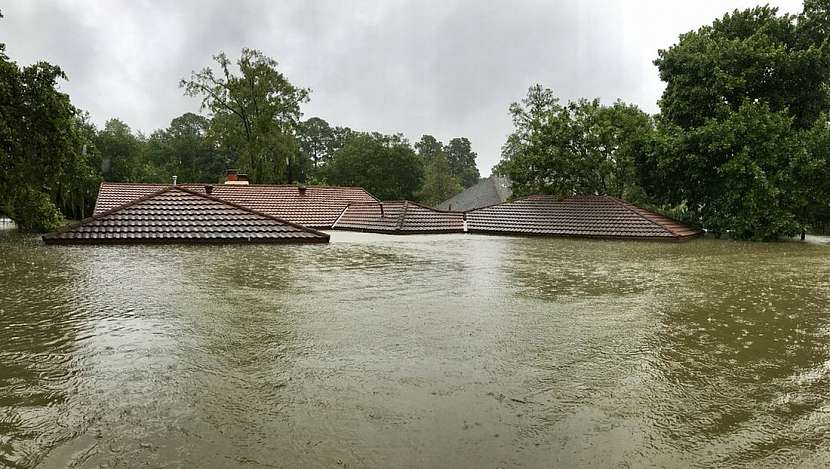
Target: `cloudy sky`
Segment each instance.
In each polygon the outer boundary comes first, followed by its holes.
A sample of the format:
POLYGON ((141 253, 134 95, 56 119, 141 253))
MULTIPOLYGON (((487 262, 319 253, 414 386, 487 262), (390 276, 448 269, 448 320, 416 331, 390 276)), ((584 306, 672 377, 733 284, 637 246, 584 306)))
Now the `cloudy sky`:
MULTIPOLYGON (((180 1, 54 1, 4 0, 0 8, 5 17, 0 22, 0 42, 6 43, 8 55, 23 65, 42 59, 62 66, 70 80, 61 85, 77 106, 89 111, 97 125, 114 116, 145 132, 168 126, 171 119, 185 112, 198 110, 199 101, 183 96, 177 81, 210 63, 212 55, 221 50, 235 57, 243 46, 259 49, 280 62, 280 68, 294 84, 312 89, 311 101, 302 108, 306 117, 319 116, 333 124, 389 133, 402 132, 414 142, 425 132, 445 141, 459 135, 469 137, 479 155, 479 169, 486 176, 499 157, 499 149, 512 128, 507 109, 510 103, 521 98, 533 82, 552 88, 563 99, 598 97, 605 102, 621 99, 654 113, 663 88, 652 62, 658 50, 674 44, 679 34, 708 23, 728 10, 756 5, 764 0, 670 0, 428 1, 180 1)), ((801 1, 772 1, 784 12, 800 12, 801 1)))

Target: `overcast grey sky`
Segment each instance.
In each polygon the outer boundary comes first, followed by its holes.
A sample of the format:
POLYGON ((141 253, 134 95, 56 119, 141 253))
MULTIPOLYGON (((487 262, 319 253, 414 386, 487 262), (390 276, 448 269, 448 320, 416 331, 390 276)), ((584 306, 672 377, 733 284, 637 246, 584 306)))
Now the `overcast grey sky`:
MULTIPOLYGON (((655 113, 663 86, 652 63, 659 49, 672 45, 680 34, 708 23, 729 10, 757 5, 760 1, 695 0, 485 1, 227 1, 59 1, 5 0, 0 8, 6 18, 0 20, 0 42, 6 43, 8 54, 23 65, 43 59, 61 66, 70 79, 61 85, 76 106, 89 111, 97 125, 114 116, 145 132, 168 126, 171 119, 187 111, 198 111, 198 100, 182 96, 178 80, 211 63, 211 56, 221 49, 234 58, 244 46, 260 49, 280 62, 280 68, 295 85, 312 88, 311 101, 302 107, 305 117, 320 116, 332 124, 388 133, 401 132, 414 142, 427 132, 443 140, 466 135, 479 155, 478 167, 484 176, 498 160, 500 147, 512 129, 507 106, 522 97, 530 85, 537 82, 553 89, 563 100, 596 97, 607 103, 619 98, 655 113)), ((801 1, 771 1, 784 12, 800 12, 801 1)))

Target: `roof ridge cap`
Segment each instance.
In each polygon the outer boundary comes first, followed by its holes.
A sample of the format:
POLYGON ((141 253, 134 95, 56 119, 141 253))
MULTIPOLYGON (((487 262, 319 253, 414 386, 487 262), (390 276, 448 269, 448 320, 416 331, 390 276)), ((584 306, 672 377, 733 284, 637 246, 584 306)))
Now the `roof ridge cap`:
POLYGON ((353 204, 351 203, 347 203, 340 212, 338 216, 334 222, 331 226, 331 229, 335 229, 335 228, 345 214, 353 204))
POLYGON ((604 197, 612 200, 638 216, 643 219, 659 227, 663 230, 670 234, 673 238, 680 238, 680 236, 676 233, 662 224, 643 215, 639 210, 645 210, 635 205, 625 201, 616 197, 604 195, 604 197))
POLYGON ((396 227, 395 229, 399 231, 403 229, 403 224, 406 214, 408 210, 408 205, 409 201, 404 199, 403 203, 403 207, 400 213, 396 222, 396 227))

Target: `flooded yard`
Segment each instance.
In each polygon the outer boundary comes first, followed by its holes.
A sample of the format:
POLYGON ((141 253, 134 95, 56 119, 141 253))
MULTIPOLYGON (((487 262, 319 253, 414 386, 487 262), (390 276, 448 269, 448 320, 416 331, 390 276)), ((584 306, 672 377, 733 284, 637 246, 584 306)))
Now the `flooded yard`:
POLYGON ((446 235, 400 237, 334 232, 329 246, 180 246, 46 247, 37 239, 5 230, 0 239, 0 467, 86 468, 109 467, 736 467, 827 466, 830 462, 830 247, 798 243, 756 244, 705 239, 676 244, 446 235))

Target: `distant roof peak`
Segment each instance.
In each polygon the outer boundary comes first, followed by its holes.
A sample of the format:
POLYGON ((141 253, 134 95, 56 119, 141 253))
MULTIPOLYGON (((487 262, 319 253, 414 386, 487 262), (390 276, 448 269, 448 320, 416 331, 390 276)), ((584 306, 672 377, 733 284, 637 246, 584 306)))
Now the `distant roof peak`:
POLYGON ((480 180, 479 182, 438 205, 436 208, 443 210, 460 211, 467 211, 505 202, 512 196, 511 181, 505 177, 492 175, 488 178, 480 180))

